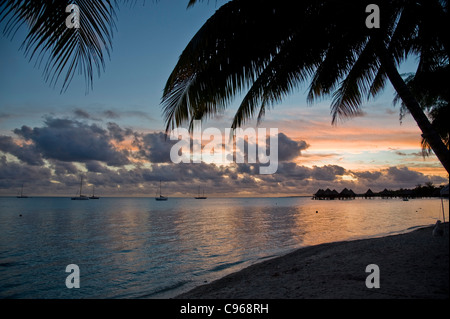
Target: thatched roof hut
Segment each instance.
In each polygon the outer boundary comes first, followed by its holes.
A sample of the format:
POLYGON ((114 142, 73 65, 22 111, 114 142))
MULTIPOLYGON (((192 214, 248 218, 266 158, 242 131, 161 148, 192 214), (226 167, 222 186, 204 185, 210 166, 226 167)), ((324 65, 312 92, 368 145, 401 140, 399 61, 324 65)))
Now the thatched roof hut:
POLYGON ((352 199, 356 197, 356 194, 351 190, 346 189, 348 188, 343 188, 345 189, 340 192, 342 193, 339 193, 339 198, 346 199, 352 199))
POLYGON ((334 199, 338 197, 339 195, 339 193, 335 190, 331 191, 328 187, 326 190, 320 189, 314 194, 313 198, 316 199, 334 199))
POLYGON ((364 195, 365 198, 370 198, 375 196, 375 195, 371 189, 368 189, 364 195))

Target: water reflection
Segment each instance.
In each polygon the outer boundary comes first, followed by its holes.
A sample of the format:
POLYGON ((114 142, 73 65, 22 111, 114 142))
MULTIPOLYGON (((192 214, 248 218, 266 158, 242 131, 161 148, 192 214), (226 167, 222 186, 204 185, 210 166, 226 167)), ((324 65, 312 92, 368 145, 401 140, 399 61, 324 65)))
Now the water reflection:
MULTIPOLYGON (((313 201, 308 198, 246 199, 209 199, 205 201, 172 198, 163 203, 148 199, 103 198, 98 201, 71 201, 67 199, 46 199, 32 198, 29 202, 0 199, 0 264, 5 266, 0 268, 0 296, 23 298, 113 298, 168 297, 202 283, 216 279, 266 257, 283 254, 295 248, 328 242, 388 234, 402 231, 414 226, 432 224, 442 216, 440 200, 430 199, 404 201, 390 200, 313 201), (82 276, 81 284, 83 288, 75 291, 64 288, 65 266, 72 263, 79 265, 82 276)), ((446 218, 448 222, 448 200, 445 201, 446 218)))
MULTIPOLYGON (((436 199, 419 199, 406 202, 393 199, 381 199, 371 200, 358 199, 346 201, 306 201, 297 207, 296 227, 305 229, 303 240, 304 245, 313 245, 328 242, 379 236, 401 232, 411 227, 434 224, 436 220, 442 217, 441 202, 436 199)), ((445 214, 448 215, 448 209, 445 214)))

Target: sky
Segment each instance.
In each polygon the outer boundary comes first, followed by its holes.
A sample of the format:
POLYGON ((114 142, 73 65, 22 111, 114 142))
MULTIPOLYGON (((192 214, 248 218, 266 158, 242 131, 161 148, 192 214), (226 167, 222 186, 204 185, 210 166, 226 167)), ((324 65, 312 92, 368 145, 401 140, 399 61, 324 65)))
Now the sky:
MULTIPOLYGON (((320 188, 341 190, 346 187, 362 193, 369 188, 373 190, 408 188, 429 182, 439 185, 448 183, 448 176, 434 155, 423 158, 420 145, 420 130, 409 114, 399 119, 400 107, 393 105, 394 90, 389 82, 381 95, 363 105, 359 116, 331 125, 330 100, 323 100, 311 105, 306 102, 306 84, 268 111, 258 127, 278 129, 278 170, 273 174, 260 174, 260 163, 172 163, 169 153, 176 143, 164 135, 165 125, 160 102, 164 85, 180 54, 194 34, 224 1, 203 2, 187 10, 187 0, 179 1, 138 2, 133 6, 121 6, 117 14, 117 28, 114 32, 112 53, 106 64, 105 71, 95 78, 93 90, 86 92, 84 77, 75 77, 67 91, 60 94, 60 86, 53 87, 44 81, 41 69, 27 59, 19 48, 26 34, 25 30, 20 30, 13 39, 0 36, 0 195, 12 196, 17 194, 23 183, 26 194, 38 196, 72 196, 77 192, 81 174, 84 178, 86 194, 93 185, 99 196, 154 196, 162 179, 165 196, 194 196, 199 186, 204 188, 209 196, 280 196, 311 195, 320 188)), ((232 118, 240 100, 238 95, 226 111, 202 123, 202 130, 213 126, 223 132, 231 125, 232 118)), ((413 72, 417 61, 411 57, 400 68, 401 73, 413 72)), ((256 121, 250 121, 246 127, 256 128, 256 121)))

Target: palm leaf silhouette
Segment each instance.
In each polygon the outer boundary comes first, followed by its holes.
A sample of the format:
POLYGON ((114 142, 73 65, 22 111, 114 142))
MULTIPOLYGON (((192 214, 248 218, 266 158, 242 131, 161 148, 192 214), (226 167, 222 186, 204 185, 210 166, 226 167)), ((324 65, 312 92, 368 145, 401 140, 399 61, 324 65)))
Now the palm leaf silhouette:
POLYGON ((61 91, 66 90, 74 76, 77 72, 85 77, 87 90, 92 87, 94 74, 100 75, 105 66, 105 57, 110 55, 113 31, 116 16, 114 8, 116 1, 86 0, 69 1, 53 0, 49 1, 39 0, 28 1, 22 0, 16 1, 2 1, 0 8, 0 22, 6 23, 3 32, 6 36, 13 37, 22 26, 28 28, 28 33, 21 47, 30 61, 34 60, 38 67, 43 67, 44 79, 54 86, 61 80, 63 85, 61 91), (65 22, 68 15, 65 8, 72 3, 78 4, 80 11, 80 28, 68 28, 65 22))

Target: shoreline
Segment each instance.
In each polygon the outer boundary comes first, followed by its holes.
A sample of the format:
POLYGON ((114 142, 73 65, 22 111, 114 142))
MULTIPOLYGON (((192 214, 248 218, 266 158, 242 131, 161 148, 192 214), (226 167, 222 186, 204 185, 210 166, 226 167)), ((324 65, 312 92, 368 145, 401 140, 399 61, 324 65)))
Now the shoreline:
POLYGON ((174 297, 174 299, 417 299, 438 299, 449 298, 449 227, 446 221, 443 237, 432 237, 433 226, 419 228, 406 233, 374 238, 335 242, 300 248, 286 255, 255 264, 210 283, 198 287, 174 297), (364 271, 369 264, 376 264, 379 268, 380 288, 366 288, 366 278, 372 273, 364 271))

